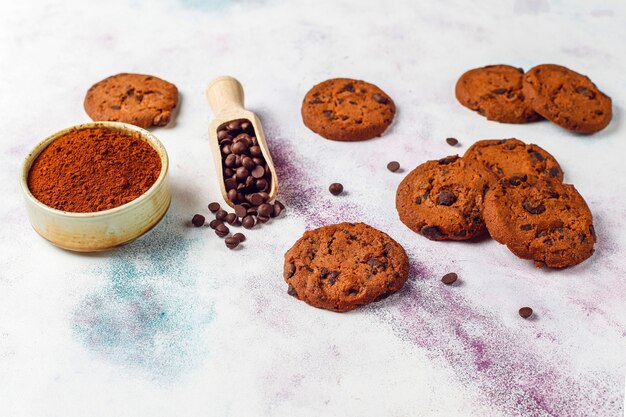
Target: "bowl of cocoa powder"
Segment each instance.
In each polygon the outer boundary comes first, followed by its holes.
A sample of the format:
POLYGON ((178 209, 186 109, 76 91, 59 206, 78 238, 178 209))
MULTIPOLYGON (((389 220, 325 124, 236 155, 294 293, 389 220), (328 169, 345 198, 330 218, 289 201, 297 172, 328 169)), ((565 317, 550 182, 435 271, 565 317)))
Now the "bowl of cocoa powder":
POLYGON ((30 221, 36 232, 56 246, 73 251, 90 252, 107 250, 128 242, 146 233, 161 220, 169 208, 171 197, 168 179, 168 156, 161 142, 150 132, 129 124, 114 122, 94 122, 71 127, 55 133, 35 146, 24 162, 21 180, 30 221))

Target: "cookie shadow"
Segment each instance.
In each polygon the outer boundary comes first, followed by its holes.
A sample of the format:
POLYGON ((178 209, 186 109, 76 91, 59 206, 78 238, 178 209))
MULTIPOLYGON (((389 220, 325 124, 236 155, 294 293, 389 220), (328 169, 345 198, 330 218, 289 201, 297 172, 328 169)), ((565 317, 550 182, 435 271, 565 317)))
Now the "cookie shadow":
POLYGON ((168 129, 166 130, 172 129, 176 127, 178 123, 177 122, 182 107, 183 99, 183 95, 179 90, 178 97, 178 102, 176 106, 172 111, 170 121, 166 126, 160 127, 163 129, 168 129))

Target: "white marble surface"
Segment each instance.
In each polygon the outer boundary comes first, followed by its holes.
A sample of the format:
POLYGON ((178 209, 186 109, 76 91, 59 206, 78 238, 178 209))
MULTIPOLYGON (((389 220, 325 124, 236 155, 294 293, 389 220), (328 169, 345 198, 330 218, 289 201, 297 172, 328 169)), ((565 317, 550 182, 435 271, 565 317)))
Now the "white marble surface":
POLYGON ((136 0, 103 2, 26 0, 0 4, 0 195, 0 416, 619 416, 623 414, 626 331, 625 136, 626 2, 545 0, 489 1, 269 1, 136 0), (55 131, 88 120, 81 103, 88 86, 106 76, 123 71, 154 74, 176 83, 183 95, 180 113, 173 126, 153 130, 169 150, 174 202, 165 220, 145 238, 101 255, 77 255, 54 248, 30 230, 18 182, 20 164, 32 145, 55 131), (581 265, 562 271, 538 270, 491 240, 475 243, 434 243, 413 234, 396 219, 394 190, 404 174, 389 174, 384 165, 395 158, 408 170, 426 160, 465 150, 476 139, 514 137, 540 144, 556 156, 593 211, 599 241, 595 255, 581 265), (262 117, 281 177, 281 197, 288 205, 287 216, 251 233, 243 251, 229 251, 211 231, 188 228, 187 221, 219 195, 206 134, 210 113, 203 94, 208 81, 220 74, 233 74, 245 84, 248 106, 262 117), (306 228, 342 220, 362 220, 389 233, 406 247, 413 265, 410 281, 399 295, 358 311, 341 315, 314 309, 288 296, 281 275, 283 254, 306 228), (488 122, 457 104, 452 93, 455 80, 467 69, 492 63, 508 63, 526 68, 545 62, 561 63, 588 75, 613 99, 615 118, 607 129, 591 137, 575 136, 547 122, 518 126, 488 122), (378 84, 395 99, 399 111, 393 127, 380 139, 358 144, 327 142, 303 127, 299 115, 301 98, 312 84, 333 76, 360 78, 378 84), (449 270, 460 273, 461 286, 443 288, 438 279, 449 270), (333 181, 343 182, 348 194, 335 199, 324 190, 333 181), (537 318, 526 322, 517 316, 518 307, 532 305, 537 318), (453 135, 463 146, 453 150, 443 140, 453 135))

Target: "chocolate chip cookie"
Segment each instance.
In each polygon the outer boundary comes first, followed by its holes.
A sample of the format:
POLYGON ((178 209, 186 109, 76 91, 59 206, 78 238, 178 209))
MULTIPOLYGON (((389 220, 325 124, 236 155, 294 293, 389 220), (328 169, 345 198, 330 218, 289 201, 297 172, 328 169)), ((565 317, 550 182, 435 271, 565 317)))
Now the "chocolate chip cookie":
POLYGON ((377 86, 363 81, 345 78, 337 78, 328 80, 316 85, 308 92, 304 98, 301 111, 304 124, 314 132, 328 139, 342 141, 356 141, 370 139, 381 135, 392 122, 396 111, 393 100, 377 86))
POLYGON ((412 230, 432 240, 466 240, 483 234, 486 230, 481 214, 485 195, 489 187, 486 179, 480 171, 474 169, 458 156, 451 156, 435 161, 429 161, 420 165, 407 175, 398 187, 396 195, 396 207, 401 221, 412 230))
POLYGON ((487 194, 483 214, 489 232, 496 241, 506 245, 517 256, 524 259, 534 260, 537 266, 547 265, 548 267, 561 268, 576 265, 593 255, 596 237, 592 221, 592 215, 585 201, 573 186, 554 179, 534 178, 514 184, 507 180, 503 180, 487 194))
POLYGON ((85 111, 95 121, 116 121, 128 123, 144 128, 152 126, 166 126, 171 119, 172 111, 178 104, 178 91, 176 86, 168 82, 153 76, 138 74, 121 73, 107 78, 95 84, 88 90, 84 102, 85 111))
POLYGON ((523 70, 509 65, 492 65, 474 69, 465 72, 457 81, 455 91, 457 100, 464 106, 481 114, 489 120, 507 123, 523 123, 535 121, 541 119, 540 115, 532 109, 530 105, 525 101, 522 89, 523 70))
POLYGON ((284 275, 289 294, 315 307, 338 312, 344 312, 382 299, 400 290, 407 280, 409 268, 408 258, 403 248, 388 235, 363 223, 339 223, 306 232, 285 254, 284 275))
POLYGON ((477 169, 485 171, 485 177, 491 177, 490 184, 494 184, 503 178, 513 182, 533 176, 563 180, 563 171, 554 157, 542 148, 534 144, 527 144, 515 138, 511 139, 493 140, 481 140, 476 142, 465 152, 463 159, 477 169))
POLYGON ((589 78, 565 67, 552 64, 543 64, 533 68, 525 74, 523 84, 523 92, 528 102, 534 110, 547 119, 571 131, 588 134, 596 132, 606 127, 612 119, 612 103, 611 98, 601 92, 589 78))

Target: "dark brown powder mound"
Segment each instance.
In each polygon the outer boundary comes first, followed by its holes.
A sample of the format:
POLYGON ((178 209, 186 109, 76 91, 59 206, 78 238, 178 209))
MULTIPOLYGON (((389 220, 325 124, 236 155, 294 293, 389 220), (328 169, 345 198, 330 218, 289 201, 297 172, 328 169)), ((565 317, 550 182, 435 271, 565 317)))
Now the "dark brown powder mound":
POLYGON ((161 160, 155 149, 138 135, 100 128, 89 128, 70 132, 59 138, 46 147, 33 164, 29 172, 28 185, 33 196, 46 205, 59 210, 71 212, 97 212, 117 207, 133 200, 145 193, 155 182, 161 171, 161 160))

